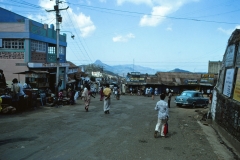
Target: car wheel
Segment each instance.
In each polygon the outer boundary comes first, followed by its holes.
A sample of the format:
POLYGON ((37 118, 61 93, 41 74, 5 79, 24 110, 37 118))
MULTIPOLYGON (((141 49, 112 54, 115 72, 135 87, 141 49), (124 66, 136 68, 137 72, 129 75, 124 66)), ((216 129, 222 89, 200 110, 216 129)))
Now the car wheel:
POLYGON ((192 106, 192 108, 195 108, 196 107, 196 103, 193 103, 192 106))
POLYGON ((183 105, 181 104, 177 104, 178 107, 181 107, 183 105))

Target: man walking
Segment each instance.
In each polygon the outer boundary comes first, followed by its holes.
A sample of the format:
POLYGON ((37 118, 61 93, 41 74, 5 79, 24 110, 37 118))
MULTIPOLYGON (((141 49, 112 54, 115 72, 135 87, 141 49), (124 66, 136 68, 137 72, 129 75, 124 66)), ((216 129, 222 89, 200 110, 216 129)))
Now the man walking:
POLYGON ((109 114, 110 112, 109 113, 111 101, 110 99, 111 93, 111 88, 110 90, 109 85, 107 82, 106 87, 105 89, 104 87, 103 93, 105 98, 104 99, 104 105, 103 109, 105 114, 109 114))
POLYGON ((170 104, 172 95, 171 90, 168 94, 168 106, 170 109, 170 104))

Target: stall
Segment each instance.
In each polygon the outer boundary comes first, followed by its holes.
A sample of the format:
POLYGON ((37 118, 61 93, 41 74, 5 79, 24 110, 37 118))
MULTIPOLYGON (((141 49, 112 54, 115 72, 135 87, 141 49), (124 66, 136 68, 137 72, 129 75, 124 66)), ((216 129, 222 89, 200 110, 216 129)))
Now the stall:
POLYGON ((49 85, 49 72, 45 71, 26 71, 24 72, 14 73, 17 74, 25 74, 25 82, 27 82, 28 83, 30 87, 24 88, 23 90, 26 95, 28 95, 28 108, 36 108, 39 101, 41 106, 46 104, 46 99, 48 91, 49 85))

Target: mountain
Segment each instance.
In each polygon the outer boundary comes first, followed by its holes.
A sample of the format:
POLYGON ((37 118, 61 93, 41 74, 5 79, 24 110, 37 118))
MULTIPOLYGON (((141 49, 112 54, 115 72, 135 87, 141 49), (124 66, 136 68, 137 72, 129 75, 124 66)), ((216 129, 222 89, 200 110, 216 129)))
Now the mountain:
POLYGON ((144 67, 137 65, 128 64, 124 65, 118 65, 110 66, 101 62, 100 60, 96 60, 94 63, 95 65, 103 67, 104 72, 105 71, 109 71, 115 73, 119 75, 123 75, 123 76, 127 74, 127 73, 134 72, 139 72, 144 74, 146 73, 150 74, 154 74, 159 70, 151 69, 153 68, 144 67))
MULTIPOLYGON (((111 66, 101 62, 100 60, 96 60, 93 64, 95 65, 103 68, 103 72, 113 75, 119 75, 124 77, 127 73, 136 72, 140 72, 142 74, 148 73, 149 74, 156 74, 158 72, 186 72, 191 73, 191 72, 177 68, 173 69, 175 70, 166 71, 162 71, 154 69, 147 67, 145 67, 137 65, 130 64, 122 65, 115 65, 111 66)), ((83 65, 81 66, 85 66, 87 65, 83 65)))
POLYGON ((192 72, 184 70, 177 68, 173 69, 175 70, 171 70, 167 72, 185 72, 190 73, 192 72))

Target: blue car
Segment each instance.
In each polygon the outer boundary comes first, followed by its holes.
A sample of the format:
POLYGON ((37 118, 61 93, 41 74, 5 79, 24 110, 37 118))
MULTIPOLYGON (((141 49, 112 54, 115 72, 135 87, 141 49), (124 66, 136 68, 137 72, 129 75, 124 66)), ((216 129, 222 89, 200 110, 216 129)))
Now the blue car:
POLYGON ((208 105, 209 101, 209 99, 204 97, 202 93, 198 91, 188 90, 184 91, 183 91, 180 96, 176 96, 175 101, 176 105, 180 107, 183 106, 192 106, 194 108, 198 106, 199 107, 203 107, 208 105))

